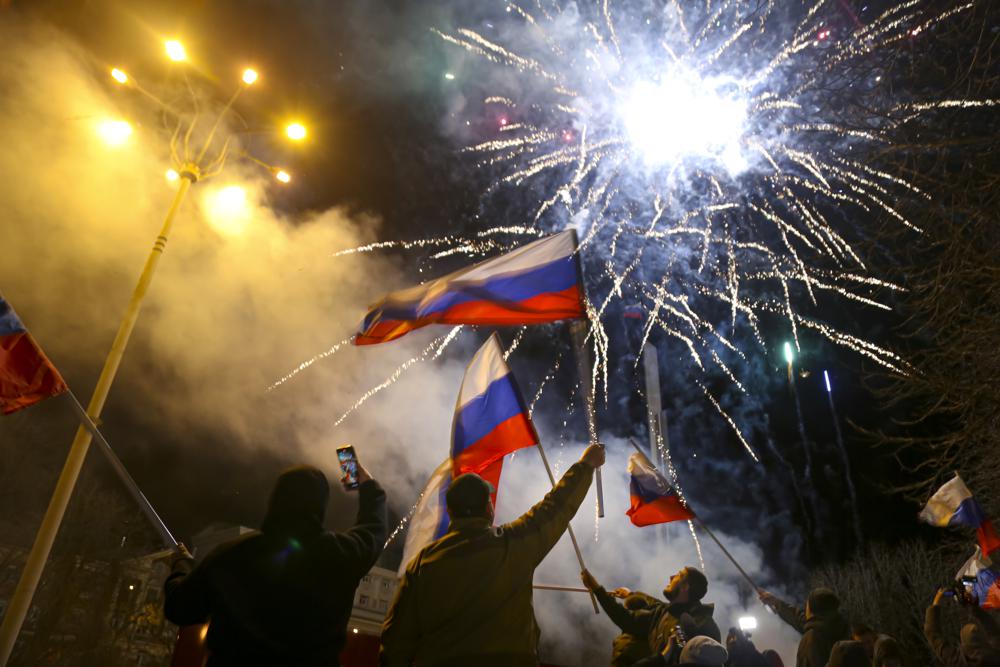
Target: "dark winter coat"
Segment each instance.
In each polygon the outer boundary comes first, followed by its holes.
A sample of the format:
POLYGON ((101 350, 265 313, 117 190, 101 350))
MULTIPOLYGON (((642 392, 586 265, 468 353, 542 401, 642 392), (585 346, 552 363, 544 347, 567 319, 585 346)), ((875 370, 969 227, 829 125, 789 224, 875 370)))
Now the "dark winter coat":
MULTIPOLYGON (((622 632, 613 640, 612 651, 611 667, 630 667, 643 658, 650 656, 650 651, 647 637, 633 635, 627 632, 622 632)), ((666 603, 642 592, 633 592, 627 596, 623 602, 625 608, 630 611, 651 610, 666 603)))
POLYGON ((729 656, 727 667, 770 667, 770 663, 756 648, 752 641, 744 638, 728 641, 726 646, 729 656))
POLYGON ((946 640, 941 629, 941 606, 932 605, 926 610, 924 632, 927 640, 936 656, 948 667, 1000 667, 1000 652, 997 647, 1000 643, 1000 621, 989 612, 984 611, 978 607, 974 607, 972 611, 975 622, 966 625, 962 628, 958 644, 946 640))
POLYGON ((830 657, 826 667, 868 667, 872 664, 863 645, 860 641, 845 640, 836 642, 832 648, 830 657))
POLYGON ((230 665, 337 665, 358 584, 380 555, 386 538, 386 495, 377 482, 369 479, 358 488, 359 506, 355 526, 345 533, 325 533, 321 527, 330 489, 321 471, 303 467, 284 473, 275 488, 262 530, 221 545, 195 566, 191 560, 178 561, 165 584, 165 617, 180 626, 210 621, 207 639, 210 667, 230 665))
POLYGON ((721 633, 713 619, 714 605, 699 602, 681 603, 664 603, 652 609, 630 611, 619 604, 615 598, 603 588, 598 588, 595 592, 598 601, 610 619, 624 632, 637 637, 645 637, 651 654, 660 654, 668 643, 679 624, 687 639, 701 634, 721 642, 721 633))
POLYGON ((848 622, 839 611, 815 614, 806 620, 804 610, 776 599, 774 611, 788 624, 803 635, 798 647, 796 659, 796 667, 826 667, 834 644, 839 641, 850 639, 848 622))
POLYGON ((383 627, 380 661, 385 666, 451 667, 505 667, 536 666, 540 632, 532 608, 534 570, 562 536, 586 495, 594 475, 594 468, 580 461, 569 468, 557 485, 533 508, 513 522, 496 528, 484 516, 453 519, 446 534, 420 551, 408 565, 383 627))

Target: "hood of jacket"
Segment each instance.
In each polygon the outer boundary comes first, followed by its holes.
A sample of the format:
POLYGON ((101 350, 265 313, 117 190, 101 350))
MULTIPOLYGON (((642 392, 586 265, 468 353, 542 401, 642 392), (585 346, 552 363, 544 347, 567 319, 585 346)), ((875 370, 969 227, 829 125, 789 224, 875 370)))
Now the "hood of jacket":
POLYGON ((805 632, 812 631, 818 635, 832 642, 842 639, 849 636, 849 623, 839 610, 819 614, 815 614, 806 620, 804 624, 805 632))
POLYGON ((330 492, 328 481, 324 473, 317 468, 310 466, 300 466, 288 470, 279 476, 271 495, 267 512, 262 527, 263 534, 303 538, 323 532, 323 522, 330 492))

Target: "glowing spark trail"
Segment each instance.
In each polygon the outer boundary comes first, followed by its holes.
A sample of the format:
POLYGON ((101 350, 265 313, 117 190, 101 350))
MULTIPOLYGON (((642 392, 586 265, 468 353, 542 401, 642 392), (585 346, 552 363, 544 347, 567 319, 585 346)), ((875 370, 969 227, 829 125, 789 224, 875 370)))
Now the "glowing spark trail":
MULTIPOLYGON (((649 3, 632 0, 548 0, 527 2, 476 3, 468 26, 433 31, 450 46, 467 52, 462 80, 464 100, 479 98, 496 125, 465 148, 494 179, 484 198, 484 210, 513 209, 516 214, 493 217, 525 222, 462 230, 465 235, 374 243, 336 253, 341 256, 387 249, 423 251, 431 261, 459 254, 471 259, 508 251, 535 237, 569 227, 577 228, 591 306, 589 341, 595 359, 590 383, 608 399, 610 355, 628 352, 613 348, 605 324, 620 320, 623 304, 639 304, 646 313, 641 344, 653 339, 687 361, 680 370, 724 421, 754 461, 757 457, 738 424, 724 407, 750 394, 753 349, 768 350, 766 336, 789 337, 799 349, 804 335, 819 336, 898 373, 910 372, 906 361, 890 350, 809 316, 834 298, 881 311, 890 309, 884 295, 902 288, 874 275, 858 250, 867 238, 866 225, 881 218, 920 234, 907 212, 930 198, 903 175, 887 171, 870 158, 871 149, 892 144, 897 128, 941 112, 968 112, 1000 106, 1000 99, 918 99, 876 84, 888 73, 871 54, 910 47, 907 40, 928 38, 937 25, 971 10, 976 1, 941 9, 928 0, 901 0, 870 19, 846 16, 840 3, 733 0, 649 3), (706 388, 716 378, 728 384, 724 395, 706 388)), ((451 337, 401 365, 384 383, 367 392, 338 422, 418 361, 442 352, 451 337)), ((539 386, 532 410, 559 366, 559 358, 539 386)), ((518 332, 512 350, 531 332, 518 332)))

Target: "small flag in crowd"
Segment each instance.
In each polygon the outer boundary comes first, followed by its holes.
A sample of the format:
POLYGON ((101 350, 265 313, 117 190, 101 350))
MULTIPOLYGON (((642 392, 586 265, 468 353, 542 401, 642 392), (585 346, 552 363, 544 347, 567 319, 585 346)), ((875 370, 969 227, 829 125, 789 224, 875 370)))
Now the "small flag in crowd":
POLYGON ((919 514, 919 519, 931 525, 940 527, 957 526, 964 526, 976 529, 978 540, 984 555, 988 556, 1000 546, 1000 539, 990 521, 985 515, 982 509, 960 477, 956 474, 954 478, 945 484, 933 495, 919 514))
POLYGON ((67 387, 60 374, 28 332, 10 305, 0 296, 0 413, 9 414, 37 403, 47 398, 68 391, 67 387))
POLYGON ((452 480, 462 474, 474 472, 493 486, 492 500, 495 505, 504 456, 518 449, 537 444, 538 438, 514 378, 506 364, 498 336, 494 333, 477 352, 468 366, 460 390, 453 422, 451 456, 435 470, 422 493, 414 512, 404 546, 404 552, 399 572, 401 576, 412 559, 421 549, 446 534, 449 523, 445 499, 452 480))
POLYGON ((686 505, 678 493, 658 472, 646 456, 637 451, 629 458, 628 469, 631 477, 630 484, 631 507, 626 512, 634 526, 645 526, 695 518, 694 514, 686 505))
POLYGON ((974 554, 956 575, 958 581, 972 580, 972 588, 980 607, 987 609, 1000 609, 1000 574, 992 568, 992 563, 988 556, 984 555, 980 547, 977 547, 974 554))
POLYGON ((421 285, 389 294, 369 309, 354 340, 356 346, 386 342, 400 337, 413 330, 432 324, 509 325, 536 324, 585 317, 582 284, 576 258, 576 235, 571 229, 539 240, 510 252, 421 285))

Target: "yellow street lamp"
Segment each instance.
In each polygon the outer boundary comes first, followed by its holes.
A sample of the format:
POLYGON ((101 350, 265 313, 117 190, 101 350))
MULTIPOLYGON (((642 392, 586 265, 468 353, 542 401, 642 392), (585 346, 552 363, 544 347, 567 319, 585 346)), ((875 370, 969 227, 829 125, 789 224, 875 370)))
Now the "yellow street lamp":
POLYGON ((258 77, 258 73, 254 69, 250 68, 246 68, 243 72, 242 77, 243 82, 247 85, 252 85, 257 81, 258 77))
POLYGON ((128 77, 126 73, 122 70, 114 67, 111 71, 111 77, 121 84, 125 84, 128 83, 128 77))
POLYGON ((132 134, 132 126, 126 121, 118 119, 103 119, 97 125, 96 129, 99 136, 105 143, 112 147, 118 147, 124 144, 132 134))
POLYGON ((301 123, 295 122, 290 124, 286 128, 286 134, 292 141, 299 141, 305 138, 306 134, 306 128, 301 123))
POLYGON ((290 182, 291 178, 290 174, 286 171, 280 168, 275 174, 275 178, 282 183, 286 184, 290 182))
POLYGON ((168 58, 176 62, 185 61, 187 58, 186 51, 183 45, 180 41, 173 39, 165 41, 164 45, 168 58))
POLYGON ((171 182, 176 182, 179 178, 179 174, 176 170, 171 168, 166 171, 165 175, 167 180, 171 182))

